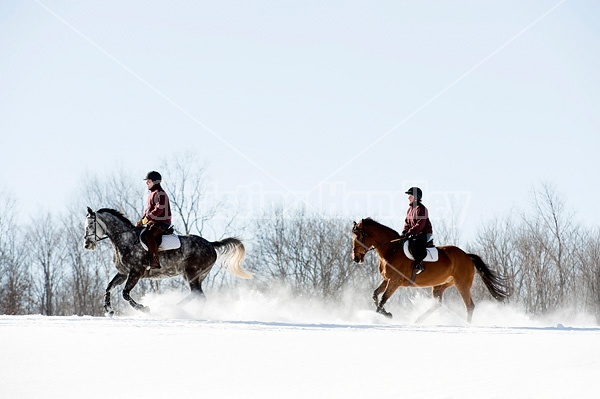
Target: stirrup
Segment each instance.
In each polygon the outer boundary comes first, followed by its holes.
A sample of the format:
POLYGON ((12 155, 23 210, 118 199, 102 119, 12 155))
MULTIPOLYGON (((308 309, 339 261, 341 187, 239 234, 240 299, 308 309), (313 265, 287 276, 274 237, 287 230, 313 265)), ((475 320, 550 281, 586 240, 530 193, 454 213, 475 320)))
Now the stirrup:
POLYGON ((147 270, 156 270, 161 269, 161 265, 159 264, 155 264, 149 263, 147 267, 146 266, 147 270))
POLYGON ((422 273, 425 269, 425 268, 422 262, 420 262, 414 266, 415 270, 415 271, 417 275, 422 273))
POLYGON ((161 267, 158 256, 154 257, 153 257, 149 260, 147 268, 150 270, 151 269, 160 269, 161 267))

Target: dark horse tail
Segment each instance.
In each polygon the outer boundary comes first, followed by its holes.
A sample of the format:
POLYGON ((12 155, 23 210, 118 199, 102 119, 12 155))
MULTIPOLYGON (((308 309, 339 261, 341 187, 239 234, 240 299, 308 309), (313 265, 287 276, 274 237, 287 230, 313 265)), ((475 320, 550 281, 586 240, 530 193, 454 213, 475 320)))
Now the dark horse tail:
POLYGON ((241 240, 237 238, 232 237, 221 240, 222 241, 210 242, 220 257, 222 257, 223 264, 227 264, 227 270, 238 277, 245 279, 251 279, 254 275, 243 268, 241 265, 245 255, 245 249, 241 240))
POLYGON ((508 281, 504 278, 500 277, 489 268, 478 255, 472 254, 467 254, 473 261, 478 273, 491 294, 496 300, 503 301, 509 297, 510 295, 508 287, 508 281))

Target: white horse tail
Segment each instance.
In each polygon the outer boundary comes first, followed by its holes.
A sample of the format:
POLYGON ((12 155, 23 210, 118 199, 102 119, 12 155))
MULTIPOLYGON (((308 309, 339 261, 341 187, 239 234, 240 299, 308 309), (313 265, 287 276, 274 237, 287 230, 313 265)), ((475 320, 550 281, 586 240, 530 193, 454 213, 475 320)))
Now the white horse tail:
POLYGON ((222 262, 227 265, 227 270, 234 275, 243 279, 249 279, 253 278, 253 274, 242 267, 241 264, 245 255, 245 248, 241 240, 237 238, 231 237, 215 242, 211 242, 220 257, 223 256, 222 262))

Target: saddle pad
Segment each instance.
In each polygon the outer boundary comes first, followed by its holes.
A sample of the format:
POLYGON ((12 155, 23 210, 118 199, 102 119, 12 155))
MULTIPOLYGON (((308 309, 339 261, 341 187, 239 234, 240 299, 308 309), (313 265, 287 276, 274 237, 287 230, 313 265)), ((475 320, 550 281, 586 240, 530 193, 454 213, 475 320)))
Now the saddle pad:
MULTIPOLYGON (((438 261, 439 257, 438 250, 436 247, 427 247, 427 255, 424 260, 424 262, 434 262, 438 261)), ((404 242, 403 249, 405 254, 410 260, 414 260, 414 258, 410 252, 409 249, 408 244, 408 240, 404 242)))
MULTIPOLYGON (((178 235, 162 235, 162 241, 158 249, 161 251, 176 249, 180 248, 181 244, 180 240, 178 235)), ((142 240, 140 235, 140 242, 143 248, 147 251, 148 249, 146 244, 142 240)))

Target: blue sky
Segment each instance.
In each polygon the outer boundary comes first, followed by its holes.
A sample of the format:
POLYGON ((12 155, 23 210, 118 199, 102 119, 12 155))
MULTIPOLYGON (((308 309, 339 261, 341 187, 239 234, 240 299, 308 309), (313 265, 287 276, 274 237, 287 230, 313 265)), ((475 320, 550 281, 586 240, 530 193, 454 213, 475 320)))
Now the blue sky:
POLYGON ((312 209, 357 219, 368 216, 399 226, 406 207, 404 192, 413 183, 423 187, 433 218, 446 217, 451 202, 467 237, 488 220, 525 207, 535 185, 550 182, 566 198, 582 223, 596 227, 600 222, 596 201, 600 196, 596 175, 600 142, 600 3, 591 1, 377 1, 218 1, 96 1, 1 1, 0 6, 0 123, 3 153, 0 159, 0 187, 16 196, 23 216, 50 209, 60 211, 75 197, 87 172, 106 177, 118 167, 141 176, 178 152, 192 150, 207 166, 206 170, 217 194, 251 197, 254 204, 282 200, 289 204, 307 198, 312 209))

